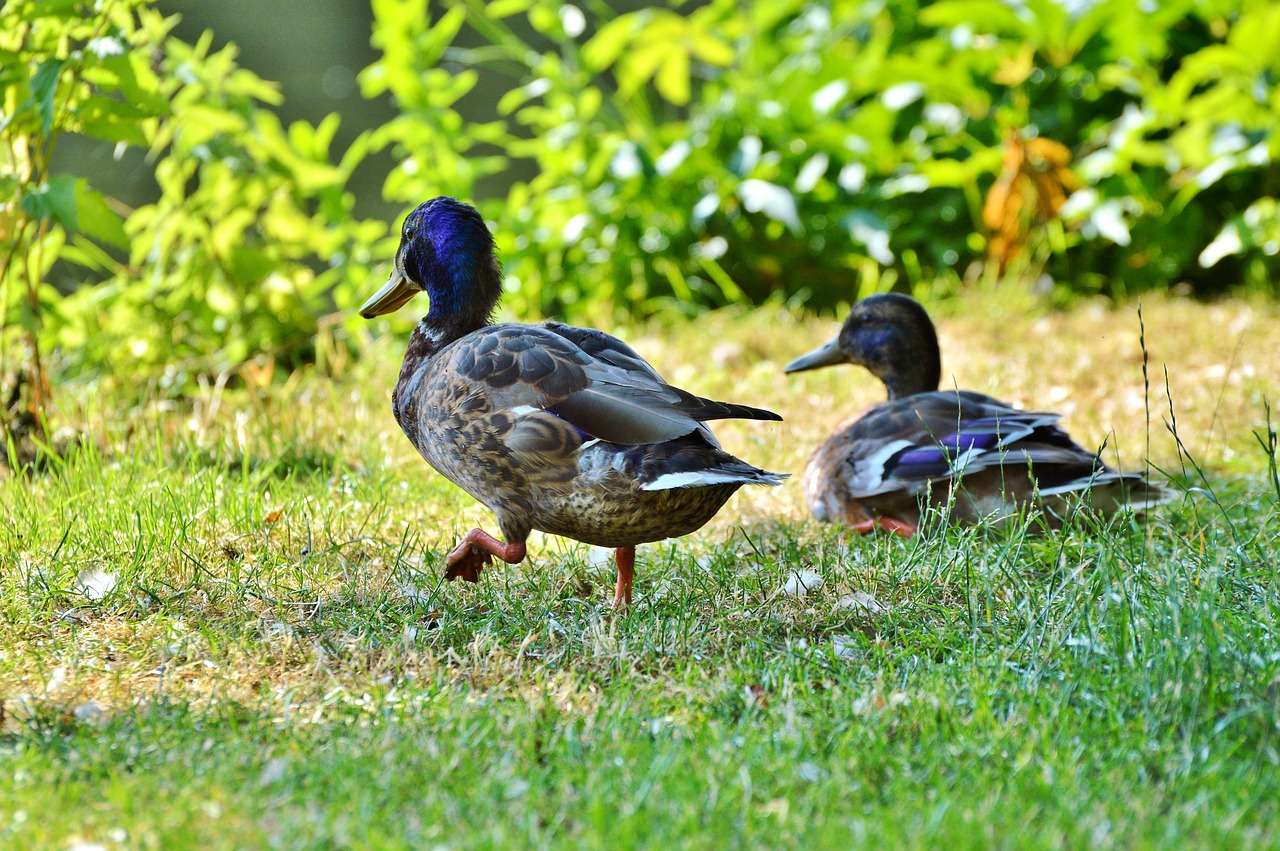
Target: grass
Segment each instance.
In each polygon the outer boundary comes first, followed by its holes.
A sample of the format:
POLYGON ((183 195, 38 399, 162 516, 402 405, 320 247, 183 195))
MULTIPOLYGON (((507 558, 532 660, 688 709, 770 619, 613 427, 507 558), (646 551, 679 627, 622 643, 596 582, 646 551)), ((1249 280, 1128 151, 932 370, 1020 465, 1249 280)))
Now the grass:
MULTIPOLYGON (((596 553, 561 539, 535 539, 530 564, 488 571, 479 585, 441 584, 441 557, 458 534, 490 517, 416 458, 387 410, 401 345, 388 338, 336 378, 302 373, 270 388, 211 389, 181 404, 154 400, 132 407, 106 390, 63 414, 86 424, 92 442, 37 478, 1 480, 0 687, 5 713, 0 738, 0 843, 10 847, 355 847, 636 846, 900 847, 1280 845, 1280 652, 1276 640, 1280 515, 1265 444, 1264 393, 1280 365, 1274 306, 1149 299, 1143 310, 1152 384, 1145 394, 1134 308, 1047 314, 985 294, 940 319, 945 371, 960 385, 1064 413, 1071 432, 1138 468, 1145 453, 1194 491, 1156 514, 1034 538, 1019 531, 958 530, 920 540, 850 539, 806 519, 798 484, 742 492, 703 533, 640 550, 634 611, 621 618, 609 613, 613 568, 596 553), (1165 429, 1172 414, 1201 479, 1165 429)), ((669 377, 698 392, 775 407, 786 425, 728 423, 717 430, 730 450, 772 469, 797 471, 821 437, 880 393, 869 376, 849 368, 783 378, 780 365, 834 333, 835 323, 769 310, 620 330, 669 377)))

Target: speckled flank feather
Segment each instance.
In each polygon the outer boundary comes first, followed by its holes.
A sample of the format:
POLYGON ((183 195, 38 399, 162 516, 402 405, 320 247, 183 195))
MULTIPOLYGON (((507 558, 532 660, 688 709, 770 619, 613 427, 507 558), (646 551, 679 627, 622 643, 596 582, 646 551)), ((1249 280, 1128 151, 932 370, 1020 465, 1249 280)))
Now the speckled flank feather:
POLYGON ((450 574, 473 578, 493 554, 514 562, 524 557, 523 541, 535 529, 618 550, 619 582, 615 604, 630 601, 631 547, 697 530, 744 484, 778 485, 783 476, 756 468, 722 451, 705 421, 722 418, 780 420, 776 414, 761 409, 704 399, 667 384, 632 348, 603 332, 551 322, 542 325, 488 324, 500 287, 492 239, 473 207, 442 197, 419 206, 406 219, 391 281, 362 308, 362 315, 373 316, 402 305, 419 290, 429 293, 430 311, 412 334, 393 398, 394 417, 420 454, 438 471, 495 512, 505 544, 474 530, 449 557, 450 574))
POLYGON ((1057 424, 1058 414, 1022 411, 977 392, 936 390, 941 372, 936 335, 924 309, 906 296, 880 295, 856 303, 837 340, 787 365, 790 372, 847 362, 865 366, 885 383, 890 399, 845 424, 817 450, 807 465, 803 482, 807 501, 818 520, 845 523, 865 532, 881 526, 906 534, 918 527, 924 506, 946 507, 953 523, 1001 522, 1031 505, 1040 509, 1046 526, 1055 527, 1078 505, 1106 515, 1125 507, 1140 509, 1170 500, 1172 493, 1137 474, 1120 473, 1105 466, 1097 454, 1081 448, 1057 424))

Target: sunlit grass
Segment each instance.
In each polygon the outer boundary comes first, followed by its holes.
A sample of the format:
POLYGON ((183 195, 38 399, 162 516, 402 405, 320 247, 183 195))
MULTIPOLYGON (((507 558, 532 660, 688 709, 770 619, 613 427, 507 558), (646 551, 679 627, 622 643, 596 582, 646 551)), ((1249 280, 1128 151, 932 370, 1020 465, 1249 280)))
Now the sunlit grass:
MULTIPOLYGON (((612 566, 595 552, 561 539, 537 538, 529 564, 486 572, 480 585, 440 583, 442 553, 471 525, 492 526, 488 513, 427 469, 392 422, 387 401, 402 350, 388 338, 335 379, 304 374, 267 389, 213 389, 186 403, 63 400, 91 439, 39 477, 1 481, 0 686, 5 712, 0 748, 9 782, 0 785, 0 842, 31 847, 88 841, 129 847, 362 845, 483 847, 577 842, 585 846, 766 844, 802 847, 1068 844, 1095 847, 1277 844, 1280 657, 1275 641, 1280 514, 1263 447, 1264 397, 1280 370, 1276 308, 1260 303, 1150 300, 1143 306, 1150 385, 1144 389, 1137 310, 1084 307, 1061 315, 984 294, 939 316, 946 381, 1066 415, 1065 425, 1085 445, 1106 443, 1126 469, 1141 469, 1143 455, 1198 491, 1156 513, 1043 538, 973 529, 916 540, 849 539, 807 520, 798 484, 742 491, 703 533, 640 550, 634 611, 611 615, 612 566), (1180 455, 1166 424, 1172 417, 1204 480, 1180 455)), ((698 393, 775 408, 787 423, 728 423, 716 429, 729 450, 771 469, 798 472, 817 441, 883 391, 853 367, 783 377, 780 364, 833 335, 839 322, 765 310, 617 330, 672 380, 698 393)))

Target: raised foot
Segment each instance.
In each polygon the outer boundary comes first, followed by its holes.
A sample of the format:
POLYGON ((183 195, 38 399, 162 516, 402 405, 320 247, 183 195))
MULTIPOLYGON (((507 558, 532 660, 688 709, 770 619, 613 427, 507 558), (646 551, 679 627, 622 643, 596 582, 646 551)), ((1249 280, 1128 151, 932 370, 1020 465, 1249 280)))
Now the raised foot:
POLYGON ((478 582, 481 570, 492 563, 492 558, 496 556, 509 564, 515 564, 523 560, 526 554, 526 546, 524 542, 503 543, 482 530, 477 528, 467 533, 447 557, 445 578, 450 581, 461 578, 469 582, 478 582))
POLYGON ((451 581, 460 578, 468 582, 474 583, 479 581, 479 575, 482 568, 492 563, 492 554, 476 549, 469 543, 461 543, 450 552, 446 560, 447 568, 445 575, 446 579, 451 581))
POLYGON ((855 532, 862 535, 872 534, 878 530, 895 534, 905 539, 913 537, 918 531, 918 526, 893 517, 881 516, 873 518, 861 520, 855 523, 851 524, 850 528, 855 532))

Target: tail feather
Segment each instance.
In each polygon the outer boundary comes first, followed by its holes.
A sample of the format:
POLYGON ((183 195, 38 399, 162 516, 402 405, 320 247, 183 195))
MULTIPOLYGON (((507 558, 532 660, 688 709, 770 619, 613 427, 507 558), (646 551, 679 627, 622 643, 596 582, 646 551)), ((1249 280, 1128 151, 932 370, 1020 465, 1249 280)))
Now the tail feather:
POLYGON ((753 466, 730 456, 728 461, 712 467, 696 470, 665 473, 642 485, 643 490, 654 491, 690 487, 701 487, 729 483, 779 486, 790 474, 770 472, 753 466))
POLYGON ((741 404, 717 401, 700 397, 678 388, 671 388, 681 396, 680 410, 698 421, 704 421, 724 419, 739 419, 780 422, 784 419, 778 414, 769 410, 741 404))
POLYGON ((1060 496, 1072 493, 1087 494, 1087 500, 1095 508, 1110 511, 1125 509, 1141 511, 1172 501, 1177 497, 1177 493, 1165 485, 1150 481, 1140 473, 1122 473, 1104 468, 1091 475, 1082 477, 1051 487, 1037 490, 1041 497, 1060 496))

